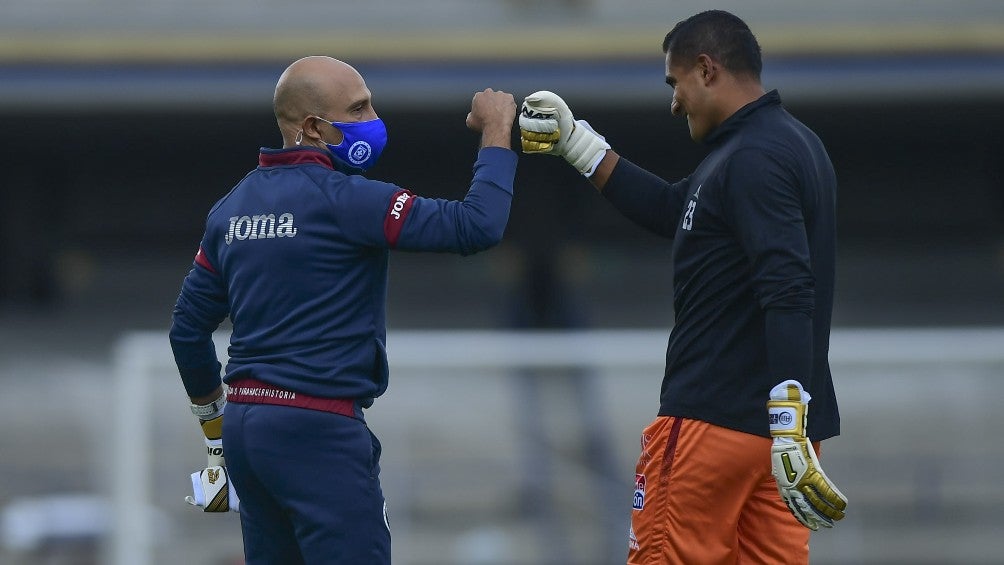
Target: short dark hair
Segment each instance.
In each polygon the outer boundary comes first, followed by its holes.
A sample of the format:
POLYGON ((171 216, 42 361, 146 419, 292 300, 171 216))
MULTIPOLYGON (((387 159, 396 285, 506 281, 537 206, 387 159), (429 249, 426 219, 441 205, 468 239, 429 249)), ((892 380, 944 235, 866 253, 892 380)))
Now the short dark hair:
POLYGON ((762 68, 761 49, 759 43, 746 23, 736 16, 728 12, 719 10, 710 10, 695 15, 677 23, 665 37, 662 47, 664 53, 672 55, 672 60, 689 68, 695 64, 699 54, 706 54, 719 63, 727 70, 735 74, 745 74, 759 80, 762 68))

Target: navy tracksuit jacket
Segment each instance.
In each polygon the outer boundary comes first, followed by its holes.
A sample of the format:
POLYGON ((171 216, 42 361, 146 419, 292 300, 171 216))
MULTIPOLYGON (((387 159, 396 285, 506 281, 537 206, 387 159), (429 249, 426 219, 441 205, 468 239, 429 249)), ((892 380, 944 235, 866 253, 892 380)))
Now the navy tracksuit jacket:
POLYGON ((390 536, 379 478, 380 444, 362 421, 362 411, 388 388, 385 312, 389 249, 472 254, 500 242, 509 216, 517 158, 515 152, 493 146, 480 150, 467 196, 461 201, 423 198, 394 185, 340 172, 328 151, 299 147, 279 150, 261 149, 258 166, 212 208, 194 265, 185 280, 174 311, 170 340, 186 392, 193 397, 208 395, 220 385, 220 365, 210 336, 228 315, 233 327, 224 381, 232 385, 253 379, 252 391, 274 386, 282 398, 348 399, 355 404, 354 416, 266 403, 229 402, 224 418, 223 437, 227 466, 239 496, 247 565, 326 563, 379 565, 390 563, 390 536))

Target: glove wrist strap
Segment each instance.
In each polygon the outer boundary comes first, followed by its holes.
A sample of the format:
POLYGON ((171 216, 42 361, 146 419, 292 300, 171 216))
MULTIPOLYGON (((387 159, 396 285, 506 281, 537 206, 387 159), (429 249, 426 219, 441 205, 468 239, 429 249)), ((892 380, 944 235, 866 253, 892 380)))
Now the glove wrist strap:
POLYGON ((805 427, 806 405, 799 401, 769 400, 768 405, 770 432, 772 437, 805 438, 805 427))
POLYGON ((206 421, 214 419, 222 415, 224 411, 227 400, 227 395, 225 387, 220 396, 208 404, 201 405, 195 404, 190 405, 192 413, 202 421, 206 421))
POLYGON ((610 145, 598 135, 577 123, 567 141, 567 147, 564 158, 583 175, 591 176, 599 162, 605 154, 606 150, 611 149, 610 145))

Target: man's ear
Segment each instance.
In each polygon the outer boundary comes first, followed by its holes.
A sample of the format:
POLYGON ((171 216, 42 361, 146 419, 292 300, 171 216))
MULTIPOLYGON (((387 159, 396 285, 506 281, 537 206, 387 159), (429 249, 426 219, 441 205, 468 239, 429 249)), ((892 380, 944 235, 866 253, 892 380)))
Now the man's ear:
POLYGON ((313 141, 317 141, 322 139, 321 133, 318 128, 319 120, 313 116, 306 116, 301 122, 300 129, 303 133, 303 137, 313 141))
POLYGON ((705 54, 698 54, 696 65, 704 82, 704 86, 708 86, 715 79, 718 71, 718 66, 712 58, 705 54))
POLYGON ((330 138, 326 141, 323 135, 325 129, 333 129, 337 138, 333 143, 336 145, 341 143, 345 136, 338 127, 334 126, 325 120, 316 116, 307 116, 301 123, 301 129, 304 133, 304 138, 317 142, 331 142, 330 138))

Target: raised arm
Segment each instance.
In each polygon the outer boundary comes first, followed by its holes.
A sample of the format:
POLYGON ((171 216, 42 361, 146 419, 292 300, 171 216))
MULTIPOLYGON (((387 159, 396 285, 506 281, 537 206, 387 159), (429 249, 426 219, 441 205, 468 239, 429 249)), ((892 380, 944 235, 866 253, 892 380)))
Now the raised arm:
POLYGON ((561 156, 582 174, 625 216, 639 225, 665 237, 672 237, 679 220, 685 193, 686 181, 671 184, 620 157, 600 135, 584 120, 575 120, 569 107, 558 95, 548 91, 539 91, 525 97, 519 119, 522 149, 524 153, 561 156))

